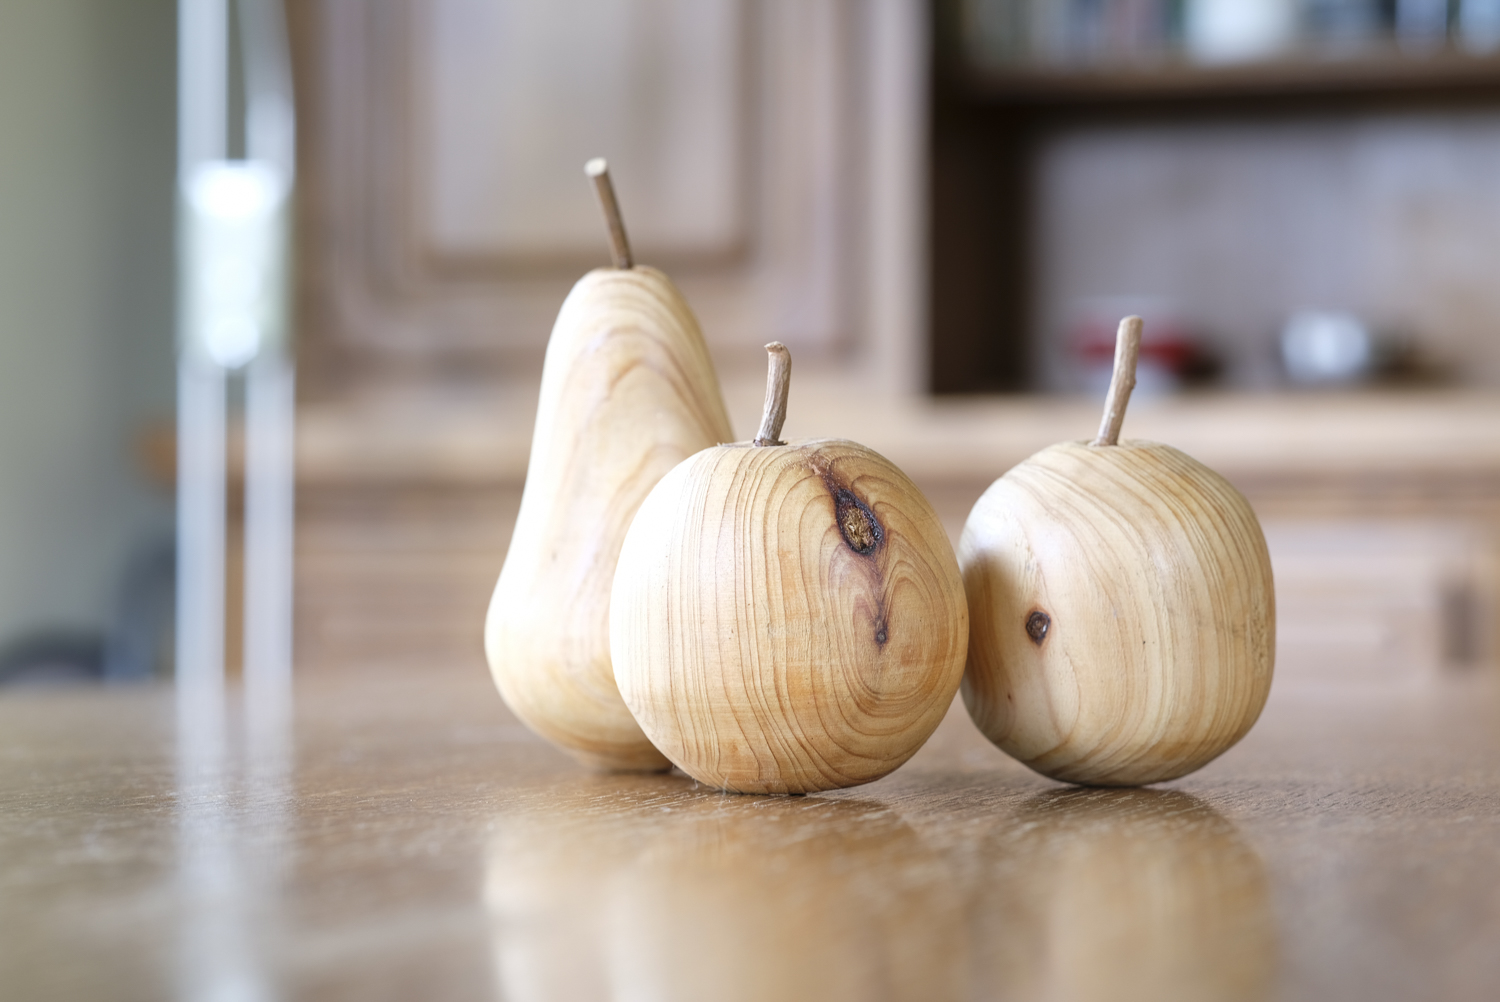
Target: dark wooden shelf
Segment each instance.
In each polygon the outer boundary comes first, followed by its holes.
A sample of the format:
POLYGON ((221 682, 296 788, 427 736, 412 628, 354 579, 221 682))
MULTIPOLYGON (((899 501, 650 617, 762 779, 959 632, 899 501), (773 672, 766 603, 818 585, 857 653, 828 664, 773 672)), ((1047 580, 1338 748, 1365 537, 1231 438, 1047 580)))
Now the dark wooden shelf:
POLYGON ((930 116, 930 390, 942 395, 1032 390, 1029 333, 1032 315, 1034 166, 1036 152, 1060 131, 1129 122, 1239 122, 1500 110, 1500 53, 1480 56, 1445 47, 1425 53, 1400 50, 1393 43, 1338 57, 1310 51, 1271 61, 1209 66, 1177 58, 1096 66, 978 68, 966 57, 955 0, 930 0, 934 44, 930 116))

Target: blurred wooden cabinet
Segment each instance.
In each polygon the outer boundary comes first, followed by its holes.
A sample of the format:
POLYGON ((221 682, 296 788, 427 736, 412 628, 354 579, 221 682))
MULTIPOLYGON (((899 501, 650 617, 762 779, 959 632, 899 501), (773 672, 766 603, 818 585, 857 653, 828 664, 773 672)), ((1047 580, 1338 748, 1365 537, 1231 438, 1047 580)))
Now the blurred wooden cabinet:
POLYGON ((609 157, 639 261, 668 268, 695 308, 721 364, 759 365, 760 344, 780 338, 807 360, 886 369, 920 356, 920 177, 923 10, 912 0, 311 0, 291 6, 298 66, 303 198, 301 331, 304 369, 313 396, 339 391, 362 379, 441 382, 457 373, 487 377, 535 373, 560 301, 581 272, 607 262, 604 232, 581 167, 591 155, 609 157))
MULTIPOLYGON (((1139 401, 1127 424, 1131 436, 1170 442, 1221 471, 1247 495, 1267 529, 1278 599, 1278 682, 1428 682, 1494 661, 1500 647, 1500 403, 1479 394, 1273 396, 1139 401)), ((509 540, 524 480, 531 421, 529 400, 440 409, 377 401, 360 410, 343 404, 308 405, 299 429, 298 653, 304 665, 461 662, 483 671, 480 625, 509 540)), ((895 462, 921 486, 955 543, 973 502, 997 475, 1054 440, 1085 437, 1097 426, 1097 403, 1032 397, 943 402, 871 398, 857 385, 821 383, 799 403, 798 421, 831 434, 856 437, 895 462)), ((759 405, 759 387, 734 381, 728 385, 729 411, 742 426, 759 405)))
MULTIPOLYGON (((1098 405, 1043 399, 929 401, 914 392, 927 387, 925 161, 932 152, 935 225, 932 303, 943 389, 993 388, 1008 363, 992 320, 1019 301, 1026 262, 996 247, 1015 234, 1024 181, 1011 124, 1052 114, 1042 91, 1000 91, 961 107, 939 93, 929 145, 926 0, 308 0, 291 5, 297 61, 302 162, 300 349, 304 404, 299 432, 298 653, 301 664, 466 661, 481 671, 481 622, 520 498, 540 356, 561 300, 583 270, 606 263, 606 243, 581 163, 596 153, 611 158, 640 259, 669 268, 700 316, 729 391, 731 415, 741 435, 754 426, 766 340, 792 344, 801 374, 789 429, 861 439, 909 470, 955 536, 974 500, 995 476, 1043 445, 1091 432, 1098 405)), ((1491 563, 1500 519, 1500 409, 1482 397, 1139 401, 1126 432, 1175 443, 1232 477, 1268 519, 1281 604, 1283 675, 1425 676, 1487 654, 1498 593, 1491 563)), ((1074 109, 1107 103, 1106 93, 1084 92, 1074 109)))

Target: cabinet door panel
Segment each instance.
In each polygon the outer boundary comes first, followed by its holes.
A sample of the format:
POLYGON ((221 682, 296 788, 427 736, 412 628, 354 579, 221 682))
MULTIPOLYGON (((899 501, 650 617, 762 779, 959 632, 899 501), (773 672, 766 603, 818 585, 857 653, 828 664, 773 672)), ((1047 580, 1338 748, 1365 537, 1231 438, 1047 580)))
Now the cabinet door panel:
POLYGON ((646 258, 728 255, 744 240, 742 176, 745 35, 737 0, 431 0, 414 23, 413 87, 418 134, 409 149, 416 181, 413 192, 419 240, 435 260, 488 261, 497 266, 553 261, 576 266, 597 260, 602 242, 599 215, 581 181, 581 164, 592 155, 610 159, 634 248, 646 258))
POLYGON ((637 260, 668 269, 692 304, 722 365, 759 368, 766 340, 785 340, 803 360, 845 364, 866 350, 907 361, 921 282, 921 176, 903 165, 918 161, 923 124, 913 113, 926 76, 919 0, 309 0, 289 6, 297 52, 301 151, 302 372, 310 395, 370 371, 427 378, 461 368, 527 378, 538 369, 551 323, 570 286, 585 270, 608 262, 605 230, 581 166, 592 155, 609 157, 637 260))

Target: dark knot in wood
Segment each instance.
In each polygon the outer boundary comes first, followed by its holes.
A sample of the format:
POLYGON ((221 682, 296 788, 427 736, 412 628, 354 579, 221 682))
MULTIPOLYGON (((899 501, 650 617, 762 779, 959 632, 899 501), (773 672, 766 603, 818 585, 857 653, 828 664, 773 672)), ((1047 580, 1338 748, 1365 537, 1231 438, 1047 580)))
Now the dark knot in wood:
POLYGON ((1032 642, 1040 646, 1046 638, 1051 624, 1050 615, 1040 610, 1034 610, 1029 615, 1025 624, 1026 631, 1032 642))
POLYGON ((883 531, 870 508, 847 488, 837 488, 833 491, 837 520, 841 534, 849 547, 857 553, 866 556, 872 553, 882 541, 883 531))

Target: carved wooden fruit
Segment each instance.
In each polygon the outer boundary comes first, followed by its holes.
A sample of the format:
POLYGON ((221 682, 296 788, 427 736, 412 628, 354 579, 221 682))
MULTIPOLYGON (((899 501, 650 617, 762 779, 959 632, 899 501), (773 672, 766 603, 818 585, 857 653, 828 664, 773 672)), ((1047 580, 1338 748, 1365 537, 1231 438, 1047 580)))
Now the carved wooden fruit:
POLYGON ((778 441, 790 364, 785 347, 773 343, 765 420, 755 441, 705 449, 664 476, 640 508, 620 555, 611 604, 611 648, 619 690, 651 741, 686 773, 707 784, 742 793, 801 793, 867 783, 897 768, 925 742, 949 707, 962 675, 968 631, 967 612, 955 555, 931 506, 900 469, 866 447, 845 440, 778 441))
POLYGON ((1247 501, 1224 478, 1169 445, 1117 440, 1139 350, 1140 320, 1123 321, 1103 428, 1093 443, 1067 442, 1045 449, 1002 476, 980 497, 967 521, 959 549, 972 625, 963 697, 976 725, 998 746, 1043 775, 1081 784, 1136 785, 1173 779, 1199 768, 1237 742, 1257 720, 1271 684, 1275 637, 1272 572, 1261 528, 1247 501))
POLYGON ((512 542, 490 604, 485 631, 486 652, 495 682, 509 706, 525 723, 590 766, 617 770, 662 770, 670 764, 650 743, 620 698, 610 663, 608 609, 616 558, 636 509, 661 477, 687 456, 733 437, 705 342, 689 307, 666 276, 652 268, 632 267, 608 187, 602 189, 620 267, 594 270, 579 281, 563 304, 548 344, 527 479, 512 542))

